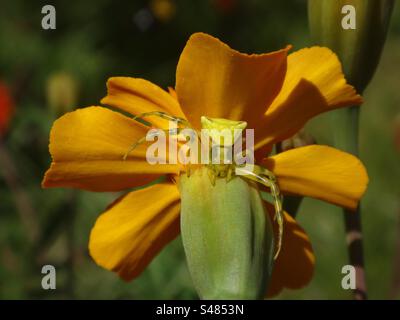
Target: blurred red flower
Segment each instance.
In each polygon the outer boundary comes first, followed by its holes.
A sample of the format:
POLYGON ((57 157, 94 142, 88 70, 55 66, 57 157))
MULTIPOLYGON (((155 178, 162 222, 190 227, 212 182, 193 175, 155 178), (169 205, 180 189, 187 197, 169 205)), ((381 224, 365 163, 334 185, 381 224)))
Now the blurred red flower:
POLYGON ((1 136, 6 132, 13 110, 13 102, 8 88, 4 83, 0 82, 0 136, 1 136))
POLYGON ((229 13, 231 12, 236 8, 237 2, 236 0, 214 0, 214 6, 215 4, 217 10, 221 11, 223 13, 229 13))

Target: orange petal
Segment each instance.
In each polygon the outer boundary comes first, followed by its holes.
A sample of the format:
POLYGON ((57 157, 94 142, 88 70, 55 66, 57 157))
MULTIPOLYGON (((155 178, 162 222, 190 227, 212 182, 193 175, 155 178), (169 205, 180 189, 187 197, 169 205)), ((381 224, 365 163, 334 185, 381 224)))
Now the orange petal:
POLYGON ((287 55, 289 48, 267 54, 257 55, 247 55, 234 50, 214 37, 203 33, 196 33, 190 37, 180 57, 177 69, 176 80, 176 88, 178 99, 187 118, 195 128, 200 128, 200 119, 202 115, 215 118, 223 118, 233 120, 244 120, 249 122, 249 128, 255 120, 264 114, 268 106, 276 96, 281 88, 285 76, 287 55))
POLYGON ((259 135, 263 136, 263 140, 256 143, 256 148, 261 148, 262 146, 269 145, 288 138, 300 130, 309 119, 323 112, 342 107, 362 104, 362 98, 356 92, 352 86, 347 84, 342 71, 341 64, 337 57, 330 49, 322 47, 304 48, 288 56, 287 74, 281 91, 270 107, 261 121, 261 127, 259 135))
MULTIPOLYGON (((268 285, 267 296, 270 297, 277 295, 285 288, 292 289, 298 289, 307 285, 312 279, 314 272, 315 258, 310 240, 304 229, 288 214, 284 211, 284 229, 281 252, 275 262, 269 286, 268 285)), ((266 205, 272 222, 275 214, 274 208, 270 203, 266 202, 266 205)), ((277 237, 278 231, 277 223, 273 223, 274 227, 275 237, 277 237)))
MULTIPOLYGON (((121 109, 133 115, 138 115, 143 113, 156 111, 166 113, 173 116, 184 117, 178 102, 171 94, 152 83, 143 79, 127 77, 112 77, 107 82, 107 86, 108 92, 107 96, 102 99, 100 103, 121 109)), ((151 123, 156 127, 162 129, 168 129, 168 122, 165 120, 155 116, 145 118, 145 120, 151 123)))
POLYGON ((179 233, 180 196, 177 187, 171 183, 162 183, 132 192, 121 198, 102 214, 98 218, 91 232, 89 244, 90 254, 97 264, 107 269, 118 273, 120 277, 128 281, 138 276, 166 244, 173 240, 179 233))
POLYGON ((171 96, 175 99, 178 100, 177 94, 174 88, 172 87, 168 87, 168 91, 171 96))
POLYGON ((68 187, 84 189, 94 191, 115 191, 145 184, 166 173, 179 173, 179 167, 175 165, 163 164, 150 165, 146 160, 146 143, 140 144, 128 157, 124 162, 123 156, 135 142, 146 135, 149 128, 125 116, 102 107, 88 107, 64 115, 55 122, 51 131, 49 148, 53 161, 43 180, 42 187, 68 187))
POLYGON ((368 176, 365 168, 359 159, 352 155, 328 146, 312 145, 290 150, 263 160, 265 165, 276 175, 281 191, 285 193, 295 194, 312 197, 354 210, 365 191, 368 183, 368 176))

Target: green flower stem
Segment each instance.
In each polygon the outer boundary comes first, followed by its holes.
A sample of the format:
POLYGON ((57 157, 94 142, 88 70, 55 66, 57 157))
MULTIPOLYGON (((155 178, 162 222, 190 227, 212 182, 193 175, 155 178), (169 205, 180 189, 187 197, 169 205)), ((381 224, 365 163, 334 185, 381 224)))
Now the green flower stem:
MULTIPOLYGON (((362 93, 372 78, 378 64, 385 41, 394 4, 394 0, 308 0, 308 7, 309 22, 311 34, 318 44, 329 47, 338 54, 343 66, 343 70, 349 83, 356 87, 358 93, 362 93), (343 18, 342 9, 344 5, 350 5, 354 7, 356 14, 356 28, 344 30, 341 22, 343 18)), ((361 223, 361 213, 359 208, 355 213, 344 210, 344 216, 350 262, 356 269, 356 280, 355 299, 367 299, 362 242, 361 223)), ((358 142, 359 108, 353 107, 332 112, 331 118, 336 147, 358 156, 358 142)))
POLYGON ((22 178, 18 175, 18 171, 13 158, 5 143, 0 138, 0 178, 3 178, 6 184, 10 190, 15 202, 16 210, 19 216, 29 243, 32 246, 38 239, 39 233, 40 235, 37 214, 29 194, 25 189, 22 178))
POLYGON ((331 113, 332 120, 334 125, 334 138, 336 147, 337 147, 358 157, 358 148, 359 114, 359 106, 349 108, 337 110, 331 113))
MULTIPOLYGON (((354 291, 354 298, 358 300, 363 300, 367 299, 367 289, 366 285, 364 261, 362 235, 361 211, 359 207, 355 212, 343 209, 344 220, 345 224, 346 240, 348 248, 349 263, 355 267, 356 271, 356 287, 354 291)), ((340 149, 358 156, 358 139, 359 117, 359 107, 352 107, 332 112, 331 119, 334 125, 334 134, 335 146, 340 149)))

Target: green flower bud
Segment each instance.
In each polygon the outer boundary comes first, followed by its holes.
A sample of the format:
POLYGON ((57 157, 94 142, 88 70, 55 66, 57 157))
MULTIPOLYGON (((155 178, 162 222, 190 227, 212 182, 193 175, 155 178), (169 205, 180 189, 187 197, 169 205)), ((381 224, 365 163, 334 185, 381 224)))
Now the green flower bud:
POLYGON ((394 4, 394 0, 309 0, 308 5, 309 21, 312 34, 318 44, 329 47, 339 55, 348 81, 355 86, 358 92, 362 92, 368 84, 372 77, 379 62, 380 57, 385 41, 391 15, 394 4), (344 28, 343 23, 348 26, 350 28, 344 28), (350 6, 354 7, 354 11, 350 6))
POLYGON ((181 197, 181 233, 189 270, 196 290, 202 299, 263 299, 273 266, 274 240, 272 225, 256 185, 249 183, 237 176, 228 182, 225 178, 218 178, 212 186, 206 167, 194 171, 190 177, 182 175, 179 182, 181 197))

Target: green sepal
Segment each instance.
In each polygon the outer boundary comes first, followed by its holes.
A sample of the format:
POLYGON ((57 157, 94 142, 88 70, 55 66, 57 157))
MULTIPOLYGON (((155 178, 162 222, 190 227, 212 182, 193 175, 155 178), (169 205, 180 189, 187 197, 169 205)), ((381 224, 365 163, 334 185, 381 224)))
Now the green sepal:
POLYGON ((235 177, 228 182, 223 178, 217 178, 213 186, 206 168, 202 168, 193 172, 190 177, 182 175, 179 182, 181 197, 181 233, 189 270, 195 287, 201 299, 263 299, 273 269, 274 236, 271 221, 267 213, 259 191, 256 185, 239 177, 235 177))

